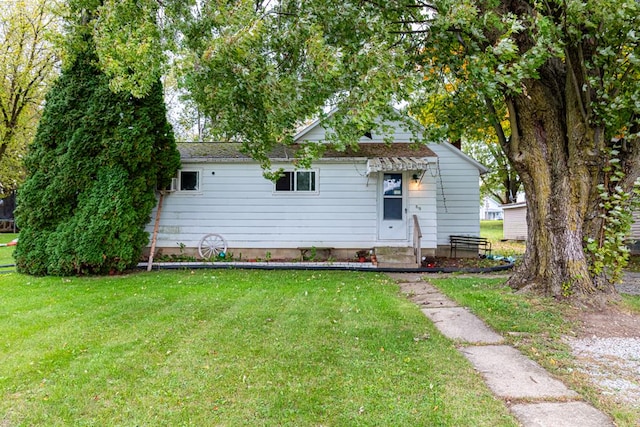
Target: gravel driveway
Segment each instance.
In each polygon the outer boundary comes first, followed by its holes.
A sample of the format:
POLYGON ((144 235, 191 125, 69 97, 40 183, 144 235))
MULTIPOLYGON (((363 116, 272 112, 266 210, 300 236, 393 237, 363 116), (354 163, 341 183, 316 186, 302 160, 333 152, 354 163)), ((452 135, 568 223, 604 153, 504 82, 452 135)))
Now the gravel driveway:
MULTIPOLYGON (((571 347, 581 372, 590 376, 595 385, 600 389, 603 395, 608 395, 620 403, 640 409, 640 316, 634 316, 627 313, 601 313, 585 317, 584 329, 578 338, 569 337, 565 339, 571 347)), ((623 281, 617 288, 620 293, 640 295, 640 273, 627 272, 623 281)))
POLYGON ((640 273, 636 272, 626 272, 622 283, 616 286, 618 292, 628 294, 636 295, 640 295, 640 273))

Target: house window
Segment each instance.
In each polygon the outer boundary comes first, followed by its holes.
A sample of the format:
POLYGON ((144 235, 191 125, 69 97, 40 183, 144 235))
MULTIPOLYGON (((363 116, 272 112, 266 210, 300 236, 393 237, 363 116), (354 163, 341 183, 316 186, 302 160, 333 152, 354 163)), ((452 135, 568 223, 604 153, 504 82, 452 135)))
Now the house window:
POLYGON ((179 191, 191 191, 196 192, 200 190, 200 171, 191 171, 183 170, 179 172, 179 191))
POLYGON ((275 182, 275 192, 316 192, 316 171, 287 171, 275 182))

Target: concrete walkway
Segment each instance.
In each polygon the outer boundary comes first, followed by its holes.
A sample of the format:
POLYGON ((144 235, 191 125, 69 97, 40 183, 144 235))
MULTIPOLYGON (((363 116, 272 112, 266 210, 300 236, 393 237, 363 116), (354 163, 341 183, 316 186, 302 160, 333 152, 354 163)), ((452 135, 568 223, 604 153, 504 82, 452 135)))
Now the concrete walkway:
POLYGON ((419 304, 423 313, 431 320, 444 336, 460 343, 458 349, 482 375, 488 387, 498 398, 502 399, 521 424, 526 427, 603 427, 614 426, 612 420, 605 414, 581 400, 579 395, 554 378, 539 365, 512 347, 503 344, 503 337, 491 330, 477 317, 445 296, 434 287, 422 280, 420 274, 390 273, 390 277, 406 284, 420 296, 415 302, 419 304))

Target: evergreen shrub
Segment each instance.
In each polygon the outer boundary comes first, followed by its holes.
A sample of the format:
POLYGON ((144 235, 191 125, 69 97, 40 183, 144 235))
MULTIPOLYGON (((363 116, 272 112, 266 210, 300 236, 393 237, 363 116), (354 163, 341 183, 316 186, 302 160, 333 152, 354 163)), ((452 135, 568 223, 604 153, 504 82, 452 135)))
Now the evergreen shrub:
POLYGON ((47 95, 45 108, 37 133, 26 159, 27 179, 19 192, 16 220, 21 230, 15 256, 18 270, 26 274, 42 275, 102 274, 122 271, 133 266, 138 262, 149 237, 144 228, 156 203, 155 190, 158 186, 166 186, 179 168, 180 162, 172 129, 167 120, 161 84, 157 83, 145 98, 136 98, 127 93, 115 93, 110 90, 108 78, 97 67, 95 54, 89 50, 78 54, 47 95))

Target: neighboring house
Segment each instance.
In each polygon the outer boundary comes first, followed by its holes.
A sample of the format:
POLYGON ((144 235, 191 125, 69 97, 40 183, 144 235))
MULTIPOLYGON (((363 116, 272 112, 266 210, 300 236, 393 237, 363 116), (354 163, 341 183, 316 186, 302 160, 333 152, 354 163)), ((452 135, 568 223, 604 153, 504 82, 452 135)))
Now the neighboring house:
MULTIPOLYGON (((167 194, 164 198, 158 230, 157 245, 165 253, 197 248, 200 240, 206 233, 218 233, 227 241, 228 251, 236 258, 300 257, 300 248, 330 248, 334 257, 353 257, 358 249, 413 248, 417 223, 422 233, 420 244, 422 255, 448 254, 449 236, 453 234, 479 235, 479 175, 487 169, 448 143, 436 144, 414 148, 409 143, 411 135, 403 130, 399 123, 388 122, 395 130, 393 143, 385 144, 381 136, 368 134, 360 139, 357 152, 349 149, 343 152, 329 150, 308 169, 296 170, 293 158, 298 146, 278 146, 270 155, 273 167, 284 169, 284 176, 275 183, 264 178, 260 165, 239 151, 240 143, 178 143, 183 166, 178 175, 176 191, 167 194)), ((325 128, 316 120, 296 135, 295 144, 320 143, 325 140, 325 128)), ((155 210, 147 231, 153 232, 155 210)))
POLYGON ((491 197, 483 197, 480 207, 480 220, 503 220, 503 209, 501 204, 491 197))
POLYGON ((503 238, 509 240, 526 240, 527 238, 528 230, 526 217, 527 213, 527 206, 526 202, 518 202, 509 204, 502 205, 504 218, 503 227, 503 238))
POLYGON ((15 191, 8 196, 0 199, 0 232, 16 232, 16 228, 14 220, 15 200, 15 191))
POLYGON ((640 211, 634 211, 633 214, 634 219, 634 223, 632 224, 630 236, 628 244, 630 249, 631 253, 635 255, 640 255, 640 211))
MULTIPOLYGON (((505 239, 512 240, 526 240, 528 232, 526 217, 527 211, 527 206, 526 202, 519 202, 510 204, 502 205, 504 212, 503 234, 505 239)), ((627 243, 632 254, 640 254, 640 211, 633 212, 634 222, 632 223, 630 235, 627 243)))

